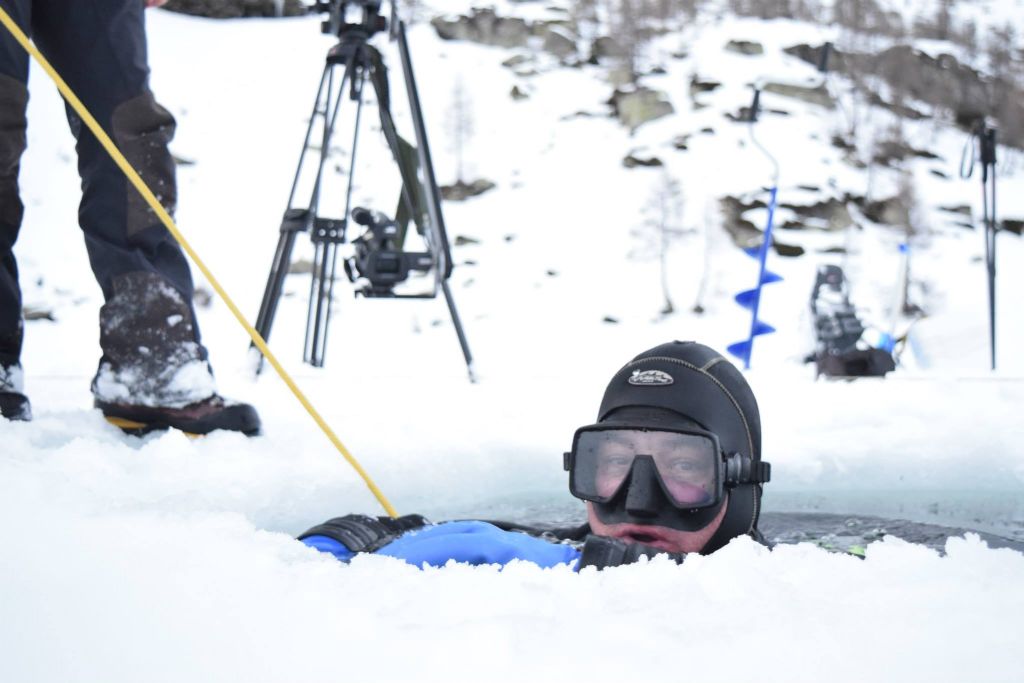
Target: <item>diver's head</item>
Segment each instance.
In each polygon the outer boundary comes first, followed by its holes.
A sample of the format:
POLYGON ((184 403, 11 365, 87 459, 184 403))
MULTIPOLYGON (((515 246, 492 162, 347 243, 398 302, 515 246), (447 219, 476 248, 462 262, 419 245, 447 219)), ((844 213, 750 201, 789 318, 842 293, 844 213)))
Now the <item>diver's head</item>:
POLYGON ((570 491, 586 502, 593 533, 656 547, 671 552, 713 552, 735 537, 755 532, 759 514, 762 485, 769 477, 769 465, 760 461, 760 426, 758 408, 751 389, 739 371, 714 350, 693 342, 670 342, 640 354, 615 374, 605 392, 596 424, 578 429, 565 464, 570 473, 570 491))

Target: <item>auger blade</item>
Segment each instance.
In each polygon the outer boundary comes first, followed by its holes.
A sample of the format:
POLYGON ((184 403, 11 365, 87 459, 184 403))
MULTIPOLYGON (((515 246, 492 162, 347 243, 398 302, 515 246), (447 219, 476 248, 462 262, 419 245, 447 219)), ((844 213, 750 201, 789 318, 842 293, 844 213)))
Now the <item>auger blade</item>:
POLYGON ((727 346, 727 351, 734 356, 743 361, 748 366, 752 347, 752 343, 748 340, 746 341, 738 342, 727 346))

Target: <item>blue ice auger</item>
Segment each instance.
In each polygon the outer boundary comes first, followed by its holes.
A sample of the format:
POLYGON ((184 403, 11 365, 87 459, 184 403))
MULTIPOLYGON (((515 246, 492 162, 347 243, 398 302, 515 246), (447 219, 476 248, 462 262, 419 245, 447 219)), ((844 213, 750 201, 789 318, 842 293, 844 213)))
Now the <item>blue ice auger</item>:
POLYGON ((747 339, 729 345, 726 350, 744 362, 744 369, 749 369, 754 337, 776 332, 775 328, 758 318, 761 295, 763 285, 781 281, 782 277, 766 269, 766 258, 771 247, 774 216, 777 199, 779 172, 778 162, 770 152, 760 144, 755 135, 755 125, 759 109, 760 88, 755 87, 753 100, 749 113, 750 134, 752 142, 771 162, 774 170, 769 202, 767 224, 762 242, 759 248, 752 248, 744 250, 748 255, 758 260, 759 264, 757 282, 754 288, 740 292, 734 298, 739 305, 751 311, 752 315, 749 335, 747 339))

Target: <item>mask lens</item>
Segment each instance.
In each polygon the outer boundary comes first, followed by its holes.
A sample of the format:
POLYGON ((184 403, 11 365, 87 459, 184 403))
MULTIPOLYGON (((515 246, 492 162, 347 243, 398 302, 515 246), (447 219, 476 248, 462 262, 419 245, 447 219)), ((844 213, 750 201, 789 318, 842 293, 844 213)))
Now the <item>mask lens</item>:
POLYGON ((631 473, 635 459, 642 455, 650 457, 653 461, 665 493, 675 506, 682 508, 704 507, 716 502, 719 485, 719 458, 716 442, 708 435, 636 429, 606 429, 579 432, 574 448, 575 455, 572 476, 572 492, 579 497, 596 502, 605 503, 613 499, 631 473))

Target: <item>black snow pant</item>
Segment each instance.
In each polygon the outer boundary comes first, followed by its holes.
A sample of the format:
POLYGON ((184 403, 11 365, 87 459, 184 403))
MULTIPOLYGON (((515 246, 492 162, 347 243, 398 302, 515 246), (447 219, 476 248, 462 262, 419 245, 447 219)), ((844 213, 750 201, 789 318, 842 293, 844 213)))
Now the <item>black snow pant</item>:
MULTIPOLYGON (((100 312, 100 341, 103 354, 92 390, 99 400, 150 405, 181 405, 210 396, 212 383, 192 304, 193 284, 187 260, 174 240, 80 119, 67 107, 69 123, 77 141, 78 169, 83 184, 79 216, 91 266, 106 301, 100 312), (184 381, 179 374, 186 369, 186 376, 200 381, 184 381)), ((175 166, 167 147, 176 127, 173 116, 157 102, 149 89, 143 0, 0 0, 1 5, 33 40, 171 213, 176 203, 175 166)), ((0 364, 18 364, 24 336, 17 265, 12 251, 24 211, 18 190, 19 161, 26 145, 26 111, 29 56, 0 25, 0 364)), ((37 229, 54 230, 57 226, 33 226, 37 229)), ((54 194, 67 188, 52 188, 54 194)))

